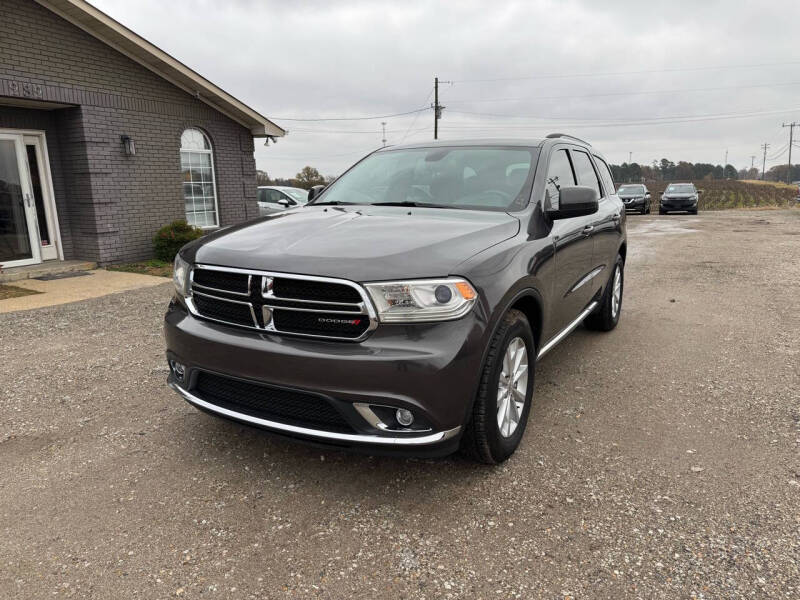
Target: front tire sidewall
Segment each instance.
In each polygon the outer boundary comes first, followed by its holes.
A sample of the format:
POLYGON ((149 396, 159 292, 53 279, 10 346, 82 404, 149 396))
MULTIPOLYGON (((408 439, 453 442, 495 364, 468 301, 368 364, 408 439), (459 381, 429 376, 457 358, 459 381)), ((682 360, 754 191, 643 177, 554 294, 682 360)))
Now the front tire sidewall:
POLYGON ((525 431, 531 407, 534 385, 535 359, 536 355, 532 332, 527 320, 523 318, 515 321, 513 325, 506 330, 500 347, 501 351, 496 355, 491 371, 489 382, 488 391, 491 396, 487 399, 489 408, 487 416, 491 422, 487 424, 487 440, 492 456, 496 462, 502 462, 512 455, 520 443, 525 431), (502 367, 503 357, 511 341, 518 336, 524 341, 528 358, 528 382, 523 409, 518 426, 511 436, 505 438, 501 435, 497 421, 498 399, 498 388, 502 367))

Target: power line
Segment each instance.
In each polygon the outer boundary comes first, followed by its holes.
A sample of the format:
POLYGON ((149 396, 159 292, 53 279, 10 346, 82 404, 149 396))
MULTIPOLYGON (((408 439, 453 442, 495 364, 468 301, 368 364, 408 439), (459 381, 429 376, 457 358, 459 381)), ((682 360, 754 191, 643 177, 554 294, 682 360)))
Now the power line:
POLYGON ((679 68, 654 69, 630 71, 600 72, 565 74, 555 74, 531 76, 497 78, 475 79, 467 79, 455 80, 451 83, 472 83, 514 81, 550 79, 557 79, 591 77, 615 76, 624 75, 637 75, 655 73, 682 72, 690 72, 714 70, 725 70, 768 67, 771 66, 783 66, 800 64, 800 60, 784 62, 738 65, 705 66, 701 67, 679 68))
POLYGON ((539 96, 469 100, 451 100, 450 104, 470 104, 486 102, 529 102, 535 100, 546 100, 607 97, 641 95, 651 95, 713 91, 720 91, 742 89, 748 89, 768 87, 783 87, 800 85, 800 82, 783 82, 781 83, 769 83, 729 86, 721 86, 701 88, 690 88, 661 90, 627 91, 584 94, 570 94, 547 96, 539 96))
POLYGON ((281 117, 275 116, 269 118, 284 121, 309 122, 330 121, 350 121, 369 120, 382 119, 409 115, 430 110, 430 107, 423 107, 418 109, 399 113, 373 116, 349 117, 300 118, 292 117, 281 117))
POLYGON ((515 130, 541 130, 546 128, 551 129, 555 127, 574 129, 597 129, 613 127, 637 127, 691 123, 753 118, 762 114, 751 114, 747 115, 724 116, 712 118, 671 120, 672 121, 641 121, 623 122, 558 124, 545 126, 541 124, 524 124, 492 125, 484 126, 480 125, 450 126, 446 130, 453 131, 507 131, 511 128, 515 130))
MULTIPOLYGON (((300 133, 305 134, 336 134, 340 135, 349 134, 375 134, 375 130, 341 130, 319 129, 291 129, 292 134, 300 133)), ((397 129, 387 129, 384 133, 400 133, 409 130, 397 129)), ((414 132, 427 130, 430 128, 418 128, 412 131, 414 132)))
MULTIPOLYGON (((413 119, 405 133, 398 143, 402 143, 407 138, 418 118, 420 113, 416 113, 413 119)), ((432 87, 425 99, 424 103, 427 104, 431 96, 435 92, 432 87)))

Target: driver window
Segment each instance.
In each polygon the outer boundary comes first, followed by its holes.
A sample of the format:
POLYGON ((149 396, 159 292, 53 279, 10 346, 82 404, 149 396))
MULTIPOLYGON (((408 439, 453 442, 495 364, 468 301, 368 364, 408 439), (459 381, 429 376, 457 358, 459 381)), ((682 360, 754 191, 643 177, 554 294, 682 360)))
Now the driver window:
POLYGON ((558 210, 560 197, 560 189, 564 187, 575 187, 576 181, 570 160, 566 150, 562 149, 554 152, 551 156, 547 174, 546 186, 546 190, 549 197, 550 208, 558 210))

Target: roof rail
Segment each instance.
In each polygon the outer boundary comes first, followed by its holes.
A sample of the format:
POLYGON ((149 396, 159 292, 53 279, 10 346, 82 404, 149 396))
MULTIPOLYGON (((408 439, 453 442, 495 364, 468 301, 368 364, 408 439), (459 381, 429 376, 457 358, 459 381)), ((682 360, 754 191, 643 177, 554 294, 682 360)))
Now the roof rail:
POLYGON ((580 142, 589 146, 591 146, 590 143, 577 137, 568 134, 560 133, 551 133, 546 136, 547 139, 560 138, 568 138, 580 142))

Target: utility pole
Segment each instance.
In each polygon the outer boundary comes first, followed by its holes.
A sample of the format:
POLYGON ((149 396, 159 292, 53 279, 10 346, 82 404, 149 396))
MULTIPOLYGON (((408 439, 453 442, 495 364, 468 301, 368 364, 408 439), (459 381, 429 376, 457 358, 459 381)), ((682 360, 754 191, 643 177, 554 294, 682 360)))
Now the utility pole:
POLYGON ((629 159, 628 164, 632 164, 632 153, 633 152, 629 151, 629 159))
POLYGON ((724 174, 724 170, 728 163, 728 149, 726 149, 725 154, 725 158, 723 168, 723 176, 724 174))
POLYGON ((385 122, 381 122, 382 128, 382 144, 384 148, 386 145, 386 122, 384 121, 385 122))
POLYGON ((751 155, 751 171, 754 167, 754 161, 756 157, 755 155, 751 155))
POLYGON ((762 176, 761 177, 762 180, 765 180, 765 170, 766 154, 770 144, 766 143, 761 146, 763 150, 762 176))
POLYGON ((789 127, 790 131, 789 144, 788 151, 789 149, 788 162, 787 183, 791 183, 792 164, 791 160, 793 140, 793 127, 800 125, 796 121, 788 124, 783 122, 782 127, 789 127))
MULTIPOLYGON (((439 104, 439 97, 438 93, 439 87, 439 81, 438 77, 435 77, 434 86, 434 102, 433 106, 434 110, 434 139, 437 140, 438 138, 438 121, 441 117, 442 111, 445 107, 439 104)), ((448 83, 447 81, 442 83, 448 83)))

